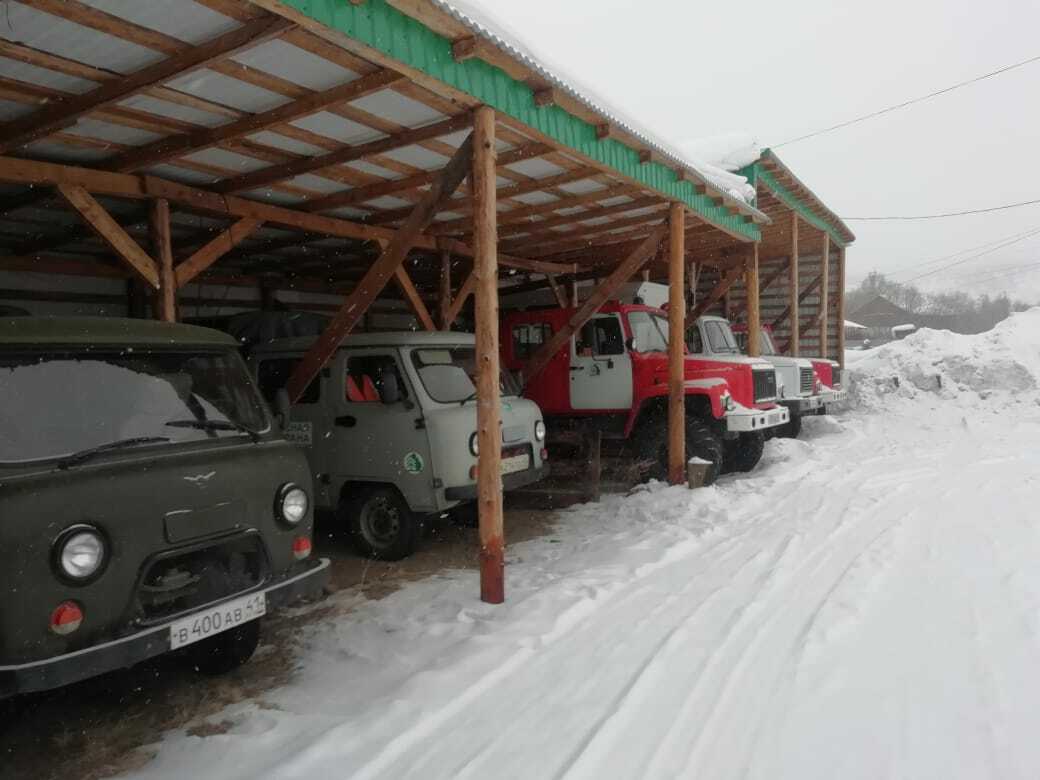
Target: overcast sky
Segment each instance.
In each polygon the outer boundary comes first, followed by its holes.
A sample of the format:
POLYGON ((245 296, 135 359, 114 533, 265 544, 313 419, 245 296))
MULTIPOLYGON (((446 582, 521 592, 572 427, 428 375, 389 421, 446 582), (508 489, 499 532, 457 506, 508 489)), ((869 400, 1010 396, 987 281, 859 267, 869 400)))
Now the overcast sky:
MULTIPOLYGON (((719 3, 658 0, 469 0, 522 38, 540 56, 559 65, 629 115, 676 144, 692 138, 747 130, 766 147, 1040 54, 1040 3, 1035 0, 888 0, 798 0, 719 3)), ((1040 198, 1040 66, 1038 62, 916 106, 777 150, 784 162, 842 217, 926 214, 980 208, 1040 198)), ((850 283, 874 268, 902 281, 939 266, 928 261, 1040 227, 1040 204, 997 213, 923 222, 848 222, 859 239, 848 254, 850 283)), ((1040 301, 1040 234, 1034 237, 917 282, 920 286, 962 286, 1040 301), (993 274, 1033 262, 1036 269, 995 278, 993 274)))

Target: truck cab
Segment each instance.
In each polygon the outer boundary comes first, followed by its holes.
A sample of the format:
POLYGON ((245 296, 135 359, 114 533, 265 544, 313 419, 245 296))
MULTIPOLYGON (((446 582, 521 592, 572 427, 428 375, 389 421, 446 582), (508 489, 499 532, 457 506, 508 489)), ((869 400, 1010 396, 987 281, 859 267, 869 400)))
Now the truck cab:
MULTIPOLYGON (((801 357, 797 359, 809 362, 813 371, 820 403, 815 413, 825 415, 828 405, 845 402, 847 398, 847 391, 844 387, 844 373, 838 362, 827 358, 801 357)), ((760 342, 761 351, 764 357, 768 349, 769 354, 779 357, 772 334, 772 329, 768 324, 764 324, 761 331, 760 342)), ((740 342, 742 350, 746 351, 746 326, 737 325, 734 330, 740 342)))
POLYGON ((114 318, 18 316, 0 320, 0 630, 0 698, 58 687, 177 649, 203 672, 225 672, 246 661, 258 644, 261 616, 300 597, 320 595, 328 578, 328 562, 311 559, 312 491, 310 471, 300 451, 286 440, 250 378, 233 339, 216 331, 184 325, 114 318))
MULTIPOLYGON (((524 388, 524 395, 538 403, 552 429, 597 429, 606 438, 625 442, 630 453, 647 466, 647 476, 663 478, 667 469, 668 323, 666 312, 651 306, 614 301, 606 303, 524 388)), ((768 362, 737 355, 710 357, 687 354, 685 360, 686 434, 687 454, 713 463, 709 480, 726 470, 750 471, 761 457, 764 432, 788 422, 788 411, 776 403, 775 371, 768 362)), ((504 313, 501 323, 502 364, 521 375, 526 361, 558 330, 564 328, 576 310, 568 308, 549 308, 504 313)))
MULTIPOLYGON (((442 513, 476 498, 476 369, 475 336, 464 332, 404 332, 349 335, 336 354, 291 409, 287 434, 304 448, 316 485, 316 506, 336 511, 364 555, 391 560, 411 555, 420 540, 424 517, 442 513)), ((537 403, 519 396, 519 388, 508 375, 502 374, 502 483, 506 491, 535 482, 548 473, 544 422, 537 403)), ((314 340, 306 337, 267 342, 254 348, 249 360, 263 394, 273 399, 314 340)))
MULTIPOLYGON (((814 370, 812 362, 807 359, 778 354, 767 329, 763 328, 760 338, 761 357, 771 363, 777 369, 779 402, 789 410, 790 420, 788 424, 777 431, 778 435, 795 438, 800 434, 802 415, 816 414, 825 402, 822 385, 814 370)), ((739 324, 732 327, 738 350, 747 353, 746 325, 739 324)), ((697 323, 702 333, 708 329, 708 321, 722 319, 704 317, 697 323)), ((705 338, 706 349, 713 349, 712 339, 705 338)))

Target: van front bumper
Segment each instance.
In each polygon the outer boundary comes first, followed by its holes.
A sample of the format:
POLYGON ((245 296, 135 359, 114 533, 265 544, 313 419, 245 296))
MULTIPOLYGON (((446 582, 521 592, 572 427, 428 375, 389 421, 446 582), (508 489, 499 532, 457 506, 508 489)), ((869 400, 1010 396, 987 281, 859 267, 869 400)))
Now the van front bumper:
POLYGON ((797 415, 812 413, 821 408, 827 401, 826 395, 822 394, 806 397, 802 397, 795 399, 785 399, 777 402, 787 409, 792 414, 799 414, 797 415))
POLYGON ((725 417, 727 432, 734 433, 744 433, 765 430, 786 424, 790 419, 790 414, 787 408, 780 405, 772 409, 766 410, 750 409, 739 407, 734 411, 727 412, 725 417))
MULTIPOLYGON (((84 680, 108 672, 129 667, 171 650, 170 625, 186 617, 183 613, 175 619, 114 640, 73 652, 37 661, 16 665, 0 665, 0 699, 16 695, 50 690, 84 680)), ((235 594, 232 599, 253 593, 266 593, 268 611, 290 604, 302 598, 315 598, 321 594, 330 577, 330 562, 327 558, 311 561, 306 571, 266 583, 252 591, 235 594)), ((202 613, 215 605, 197 611, 202 613)))
MULTIPOLYGON (((523 487, 546 478, 550 472, 550 467, 548 463, 544 463, 539 467, 504 475, 502 479, 503 490, 507 491, 523 487)), ((477 496, 477 484, 473 483, 468 485, 445 488, 445 499, 449 501, 460 501, 475 500, 477 496)))

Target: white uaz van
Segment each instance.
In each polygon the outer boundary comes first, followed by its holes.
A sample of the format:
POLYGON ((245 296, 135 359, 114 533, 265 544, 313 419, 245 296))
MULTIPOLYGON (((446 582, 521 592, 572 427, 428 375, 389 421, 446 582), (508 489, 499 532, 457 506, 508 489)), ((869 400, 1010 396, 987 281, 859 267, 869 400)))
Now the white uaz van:
MULTIPOLYGON (((424 516, 440 513, 476 497, 476 369, 475 336, 465 332, 405 332, 351 335, 291 410, 285 436, 304 447, 314 476, 316 506, 335 510, 350 529, 362 553, 391 561, 411 554, 420 540, 424 516)), ((517 488, 539 480, 548 473, 544 422, 537 404, 518 395, 520 387, 504 372, 501 380, 503 489, 517 488)), ((314 339, 308 337, 271 341, 252 350, 251 365, 264 396, 273 401, 314 339)))

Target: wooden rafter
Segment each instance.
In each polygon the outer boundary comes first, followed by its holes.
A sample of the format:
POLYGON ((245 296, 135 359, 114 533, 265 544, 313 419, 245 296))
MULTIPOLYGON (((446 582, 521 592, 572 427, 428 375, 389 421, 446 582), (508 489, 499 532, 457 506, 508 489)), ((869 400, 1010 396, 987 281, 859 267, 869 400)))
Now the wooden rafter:
POLYGON ((395 280, 403 293, 406 301, 425 330, 430 331, 435 331, 437 327, 411 278, 402 264, 394 272, 395 280))
POLYGON ((744 262, 730 269, 719 281, 711 292, 697 303, 689 314, 689 321, 693 321, 700 317, 727 294, 730 289, 744 274, 745 269, 744 262))
POLYGON ((378 258, 345 301, 326 329, 297 365, 288 382, 288 392, 291 400, 297 401, 309 384, 335 352, 343 338, 350 332, 402 263, 406 255, 434 216, 452 195, 470 170, 473 140, 470 134, 444 169, 442 177, 432 185, 430 190, 416 206, 412 214, 400 230, 396 232, 378 258))
POLYGON ((176 267, 175 272, 177 287, 182 287, 188 283, 253 233, 263 224, 262 220, 247 217, 238 220, 227 229, 214 237, 176 267))
POLYGON ((568 343, 571 338, 623 283, 627 281, 655 254, 669 230, 667 220, 657 225, 651 233, 614 270, 609 277, 597 286, 586 300, 571 317, 566 326, 553 334, 551 338, 536 351, 523 368, 525 382, 528 382, 545 368, 553 357, 568 343))
POLYGON ((568 303, 566 295, 562 287, 553 274, 546 274, 545 277, 548 284, 560 308, 567 308, 568 303))
POLYGON ((446 330, 453 323, 460 313, 463 306, 470 295, 474 292, 476 284, 476 276, 471 272, 466 279, 448 308, 443 326, 446 330))
MULTIPOLYGON (((822 274, 808 284, 800 293, 796 293, 796 299, 799 304, 815 291, 822 281, 822 274)), ((790 317, 792 308, 789 304, 781 313, 778 317, 773 320, 772 327, 776 328, 790 317)))
POLYGON ((174 271, 169 202, 163 199, 156 199, 151 203, 150 222, 153 250, 155 256, 159 279, 159 289, 156 298, 156 309, 157 319, 166 322, 175 322, 177 318, 176 314, 177 288, 174 271))

